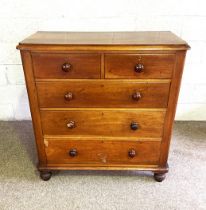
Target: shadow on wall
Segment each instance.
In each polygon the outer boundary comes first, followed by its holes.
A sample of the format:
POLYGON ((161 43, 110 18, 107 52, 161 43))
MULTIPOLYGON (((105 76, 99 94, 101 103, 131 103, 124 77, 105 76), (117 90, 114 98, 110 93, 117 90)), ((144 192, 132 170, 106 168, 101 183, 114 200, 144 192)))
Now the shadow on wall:
MULTIPOLYGON (((18 99, 17 97, 16 102, 14 105, 14 119, 17 120, 31 120, 31 116, 30 112, 28 96, 26 88, 26 85, 20 85, 19 87, 19 91, 20 91, 18 95, 18 99)), ((23 69, 22 70, 23 72, 23 69)))

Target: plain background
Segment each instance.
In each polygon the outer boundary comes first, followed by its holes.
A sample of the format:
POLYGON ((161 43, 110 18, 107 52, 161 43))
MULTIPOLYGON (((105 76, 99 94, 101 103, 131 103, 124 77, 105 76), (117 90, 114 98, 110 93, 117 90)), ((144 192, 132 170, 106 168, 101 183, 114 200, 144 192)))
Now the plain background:
POLYGON ((37 0, 33 1, 27 0, 0 0, 0 98, 0 120, 17 120, 30 119, 30 114, 25 84, 19 51, 16 50, 16 44, 29 35, 39 30, 66 31, 136 31, 151 30, 156 31, 161 30, 172 31, 187 41, 190 45, 192 49, 187 54, 186 62, 177 110, 176 120, 206 120, 206 9, 205 0, 132 0, 106 0, 102 1, 94 0, 60 0, 56 1, 42 0, 37 0))

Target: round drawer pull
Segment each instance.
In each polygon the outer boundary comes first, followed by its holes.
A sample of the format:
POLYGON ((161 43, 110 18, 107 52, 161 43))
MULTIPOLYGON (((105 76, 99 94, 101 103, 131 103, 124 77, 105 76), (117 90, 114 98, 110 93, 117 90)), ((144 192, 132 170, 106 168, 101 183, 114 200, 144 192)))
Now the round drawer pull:
POLYGON ((132 122, 130 125, 130 126, 132 130, 136 130, 140 127, 139 126, 136 122, 132 122))
POLYGON ((135 72, 139 73, 143 72, 144 68, 144 65, 139 63, 135 65, 135 72))
POLYGON ((136 153, 135 149, 129 149, 128 152, 128 156, 132 158, 136 156, 136 153))
POLYGON ((73 148, 69 150, 69 155, 72 157, 74 157, 78 155, 77 149, 73 148))
POLYGON ((64 96, 65 100, 69 101, 73 99, 73 94, 71 92, 67 92, 64 96))
POLYGON ((68 63, 64 63, 62 66, 62 70, 65 72, 69 72, 67 71, 71 70, 72 65, 68 63))
POLYGON ((74 121, 70 121, 67 123, 67 127, 71 129, 76 127, 76 126, 74 121))
POLYGON ((138 101, 140 98, 141 100, 141 93, 140 92, 136 92, 132 94, 132 99, 138 101))

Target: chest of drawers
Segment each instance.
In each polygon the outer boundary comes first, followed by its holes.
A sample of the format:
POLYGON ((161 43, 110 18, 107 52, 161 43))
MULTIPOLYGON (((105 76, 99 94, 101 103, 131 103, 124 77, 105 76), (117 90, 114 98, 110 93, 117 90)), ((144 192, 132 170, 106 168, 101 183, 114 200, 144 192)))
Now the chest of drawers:
POLYGON ((40 172, 40 177, 44 180, 49 180, 53 170, 142 170, 154 172, 154 179, 161 182, 168 171, 168 166, 167 162, 172 129, 186 52, 189 47, 187 43, 170 32, 112 32, 98 33, 92 32, 88 33, 66 32, 38 32, 19 43, 16 48, 20 49, 31 111, 39 161, 38 168, 40 172))

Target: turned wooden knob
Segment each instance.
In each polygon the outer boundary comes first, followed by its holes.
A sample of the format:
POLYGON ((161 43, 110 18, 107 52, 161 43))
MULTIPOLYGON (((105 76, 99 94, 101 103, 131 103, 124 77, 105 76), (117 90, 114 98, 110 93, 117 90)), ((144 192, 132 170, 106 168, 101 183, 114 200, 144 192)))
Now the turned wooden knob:
POLYGON ((73 99, 73 94, 70 92, 66 93, 64 96, 65 100, 69 101, 73 99))
POLYGON ((69 72, 67 71, 71 70, 72 65, 68 63, 64 63, 62 66, 62 70, 65 72, 69 72))
POLYGON ((141 97, 141 93, 140 92, 136 92, 132 94, 132 99, 138 101, 141 97))
POLYGON ((69 155, 72 157, 74 157, 78 155, 77 149, 73 148, 69 150, 69 155))
POLYGON ((136 151, 133 149, 129 149, 128 154, 128 156, 132 158, 136 156, 136 151))
POLYGON ((144 65, 139 63, 135 65, 135 72, 140 73, 144 70, 144 65))
POLYGON ((67 127, 71 129, 76 127, 76 126, 74 121, 70 121, 67 123, 67 127))
POLYGON ((130 126, 132 130, 137 130, 139 126, 138 125, 136 122, 132 122, 130 126))

